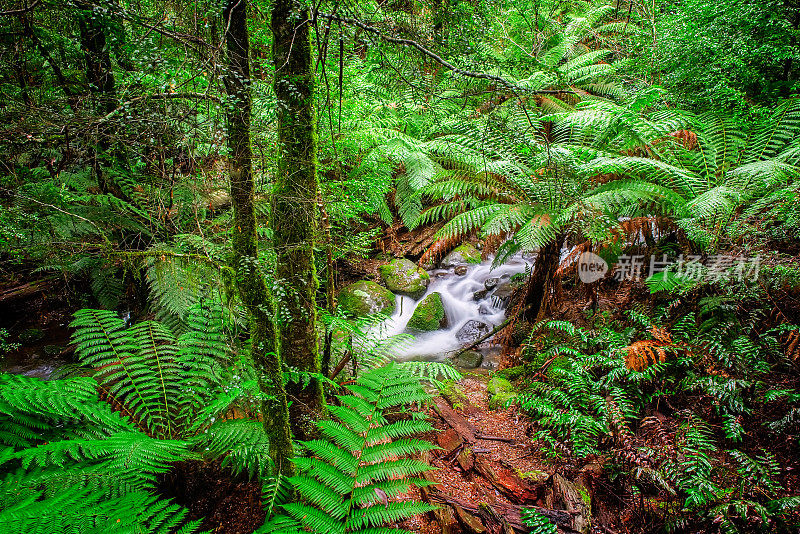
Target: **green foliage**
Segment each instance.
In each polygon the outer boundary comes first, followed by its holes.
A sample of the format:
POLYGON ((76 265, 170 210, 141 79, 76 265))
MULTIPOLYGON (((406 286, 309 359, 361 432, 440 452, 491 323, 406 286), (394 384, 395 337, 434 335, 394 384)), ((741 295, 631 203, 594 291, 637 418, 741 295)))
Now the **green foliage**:
POLYGON ((554 321, 536 325, 523 352, 533 370, 549 367, 545 378, 539 374, 518 397, 521 406, 535 418, 537 435, 552 456, 611 455, 613 477, 622 477, 634 492, 658 493, 669 513, 666 528, 676 531, 700 524, 719 524, 724 532, 768 531, 792 526, 797 520, 785 512, 797 498, 790 496, 778 481, 782 469, 776 457, 765 450, 752 455, 747 438, 755 424, 746 418, 762 403, 783 404, 780 419, 762 422, 768 430, 797 434, 797 396, 793 390, 760 390, 757 385, 774 364, 779 369, 784 359, 775 335, 784 329, 764 332, 757 328, 758 311, 744 321, 734 313, 739 299, 732 297, 707 297, 698 301, 697 314, 685 314, 670 325, 671 335, 646 315, 629 310, 627 325, 602 320, 591 329, 580 329, 569 323, 554 321), (686 402, 688 394, 693 405, 707 405, 714 425, 699 416, 700 409, 681 411, 672 418, 645 416, 645 412, 658 404, 686 402))
POLYGON ((765 104, 796 89, 797 65, 790 59, 797 56, 798 49, 796 34, 796 8, 779 1, 756 2, 749 0, 725 0, 712 5, 698 0, 687 0, 673 4, 658 17, 656 30, 659 39, 653 54, 661 83, 672 89, 678 102, 705 109, 710 107, 736 110, 745 115, 748 100, 753 99, 765 104))
POLYGON ((546 517, 532 509, 524 509, 522 513, 522 518, 523 522, 526 526, 531 528, 530 533, 533 534, 557 534, 557 529, 555 525, 549 521, 546 517))
POLYGON ((79 310, 71 326, 76 329, 73 338, 77 356, 82 364, 94 369, 94 376, 108 401, 122 410, 140 430, 158 439, 185 439, 208 459, 219 459, 235 473, 245 472, 252 477, 261 477, 269 471, 268 443, 263 426, 255 421, 224 418, 235 408, 248 411, 259 398, 257 385, 247 366, 242 367, 230 357, 221 307, 212 301, 203 301, 190 308, 186 321, 187 330, 177 338, 166 326, 154 321, 140 322, 129 328, 114 312, 99 310, 79 310))
POLYGON ((288 503, 280 506, 287 517, 272 518, 259 532, 301 532, 307 529, 322 534, 353 532, 403 532, 383 526, 433 509, 431 505, 405 500, 392 501, 397 495, 408 491, 411 487, 430 484, 418 476, 431 468, 427 464, 408 457, 435 448, 430 442, 412 438, 414 434, 426 432, 432 428, 421 412, 409 411, 410 418, 399 416, 409 405, 424 402, 429 398, 415 377, 394 363, 362 374, 353 384, 345 386, 349 394, 337 396, 338 404, 328 406, 333 419, 316 423, 322 438, 301 443, 306 455, 294 460, 301 473, 289 480, 302 498, 301 502, 288 503))
MULTIPOLYGON (((0 379, 0 519, 5 528, 18 532, 146 532, 159 533, 176 532, 185 521, 186 511, 164 500, 159 501, 152 493, 156 486, 156 475, 167 471, 172 463, 191 457, 186 441, 154 439, 140 432, 126 419, 98 399, 93 378, 85 378, 51 381, 1 374, 0 379)), ((195 532, 198 524, 186 524, 180 528, 180 532, 195 532)))

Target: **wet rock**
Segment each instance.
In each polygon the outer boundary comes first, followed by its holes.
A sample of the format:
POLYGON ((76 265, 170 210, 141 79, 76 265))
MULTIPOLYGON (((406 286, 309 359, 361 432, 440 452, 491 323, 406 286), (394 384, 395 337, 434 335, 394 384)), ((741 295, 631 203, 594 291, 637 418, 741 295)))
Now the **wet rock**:
POLYGON ((456 334, 458 341, 465 344, 472 343, 481 337, 489 333, 491 329, 488 324, 475 320, 469 320, 464 325, 456 334))
POLYGON ((339 304, 342 310, 351 315, 356 316, 362 316, 380 312, 393 313, 395 308, 395 297, 390 291, 374 282, 368 281, 358 281, 342 289, 339 294, 339 304))
POLYGON ((505 309, 509 304, 516 286, 510 282, 504 282, 497 286, 492 295, 493 302, 495 306, 505 309))
POLYGON ((473 369, 479 367, 483 361, 483 355, 479 352, 470 350, 460 354, 452 360, 455 366, 467 369, 473 369))
POLYGON ((63 349, 63 347, 59 345, 47 345, 43 347, 44 355, 48 357, 56 357, 60 355, 63 349))
POLYGON ((434 292, 427 296, 417 305, 407 326, 409 330, 416 331, 432 331, 447 327, 447 320, 441 296, 439 292, 434 292))
POLYGON ((473 300, 478 301, 483 300, 487 295, 489 290, 485 289, 477 291, 473 294, 473 300))
POLYGON ((427 272, 412 262, 406 259, 396 259, 385 265, 380 266, 379 270, 381 277, 389 290, 397 294, 406 295, 418 300, 426 292, 430 278, 427 272))
POLYGON ((468 270, 467 266, 456 266, 454 270, 455 274, 459 276, 464 276, 467 274, 467 270, 468 270))
POLYGON ((481 254, 476 248, 468 244, 463 244, 458 247, 448 254, 441 262, 441 267, 448 268, 461 265, 472 264, 477 264, 481 263, 481 254))
POLYGON ((484 283, 484 287, 488 290, 494 289, 499 284, 500 280, 499 278, 495 277, 487 279, 484 283))

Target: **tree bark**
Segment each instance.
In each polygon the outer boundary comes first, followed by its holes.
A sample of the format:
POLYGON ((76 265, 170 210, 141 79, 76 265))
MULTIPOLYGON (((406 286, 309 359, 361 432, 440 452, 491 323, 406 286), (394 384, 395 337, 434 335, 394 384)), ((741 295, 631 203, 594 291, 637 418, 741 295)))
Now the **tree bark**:
POLYGON ((227 107, 227 140, 230 152, 229 165, 231 196, 234 213, 232 240, 236 281, 239 294, 248 311, 252 359, 259 379, 259 386, 265 397, 262 408, 265 428, 269 436, 270 454, 280 472, 289 475, 293 473, 293 465, 289 460, 294 453, 290 432, 289 414, 280 358, 276 353, 274 343, 273 313, 265 280, 259 267, 254 198, 254 186, 250 132, 251 106, 249 60, 249 42, 247 28, 247 0, 228 0, 224 10, 227 65, 224 80, 229 99, 227 107))
POLYGON ((559 265, 562 239, 559 235, 555 240, 541 248, 536 258, 528 284, 526 299, 523 305, 525 309, 523 316, 528 322, 536 322, 542 319, 547 312, 555 290, 555 273, 559 265))
MULTIPOLYGON (((278 307, 277 340, 280 355, 287 365, 306 373, 321 373, 321 361, 317 342, 315 294, 318 286, 314 264, 313 245, 318 226, 318 196, 316 117, 314 102, 314 77, 309 30, 311 24, 309 7, 302 0, 275 0, 272 8, 273 60, 275 68, 274 88, 277 102, 278 132, 278 166, 272 197, 271 224, 277 259, 277 279, 280 289, 275 300, 278 307)), ((292 396, 291 417, 295 436, 307 439, 317 431, 314 421, 325 408, 321 381, 313 379, 287 384, 287 391, 292 396)))

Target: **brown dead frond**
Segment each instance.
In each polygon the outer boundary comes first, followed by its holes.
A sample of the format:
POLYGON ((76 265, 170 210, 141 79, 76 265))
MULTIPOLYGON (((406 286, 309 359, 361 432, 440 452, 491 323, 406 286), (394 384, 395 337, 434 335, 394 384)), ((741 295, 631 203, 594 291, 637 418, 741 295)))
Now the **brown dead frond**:
POLYGON ((444 255, 457 246, 463 240, 463 236, 454 236, 456 237, 444 238, 440 238, 433 242, 424 253, 419 260, 418 265, 423 268, 428 269, 432 268, 444 255))
POLYGON ((502 243, 505 242, 509 235, 505 232, 497 234, 493 234, 486 237, 482 251, 482 256, 485 260, 490 254, 494 254, 499 248, 502 243))
POLYGON ((696 133, 689 130, 680 130, 668 134, 676 139, 686 150, 695 150, 698 146, 698 139, 696 133))
POLYGON ((668 349, 672 343, 672 339, 669 333, 665 330, 654 326, 650 329, 654 339, 637 341, 625 348, 625 363, 628 368, 635 371, 640 372, 657 363, 666 361, 668 349))
POLYGON ((578 245, 561 261, 556 273, 557 276, 561 276, 567 273, 572 266, 576 265, 577 261, 582 253, 590 251, 591 247, 591 241, 588 240, 578 245))
POLYGON ((786 354, 787 358, 794 360, 800 359, 800 332, 794 331, 789 333, 788 338, 786 345, 786 354))
POLYGON ((626 243, 634 244, 644 240, 645 242, 656 239, 660 236, 673 229, 674 225, 669 219, 660 217, 636 217, 620 222, 616 228, 612 229, 612 241, 616 243, 621 240, 626 243))

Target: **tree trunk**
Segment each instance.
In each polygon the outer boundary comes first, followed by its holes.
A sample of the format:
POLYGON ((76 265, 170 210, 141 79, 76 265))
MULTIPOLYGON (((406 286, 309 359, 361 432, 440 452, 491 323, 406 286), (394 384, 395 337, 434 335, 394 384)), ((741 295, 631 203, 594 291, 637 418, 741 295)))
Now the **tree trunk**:
POLYGON ((523 306, 527 309, 522 316, 528 321, 534 323, 542 319, 547 312, 556 289, 554 286, 555 282, 555 273, 559 265, 562 238, 558 236, 555 240, 541 248, 537 255, 531 275, 529 279, 526 298, 523 306))
POLYGON ((115 80, 110 57, 109 47, 106 41, 106 28, 99 12, 94 10, 90 4, 78 4, 82 11, 79 21, 81 43, 85 56, 87 85, 94 98, 97 112, 109 113, 117 107, 115 80))
MULTIPOLYGON (((314 102, 314 77, 309 30, 311 25, 309 8, 301 0, 275 0, 272 11, 273 55, 275 70, 274 87, 277 104, 278 130, 278 166, 272 197, 271 224, 277 256, 277 276, 280 292, 275 300, 278 307, 277 338, 279 353, 288 366, 309 373, 321 373, 321 363, 317 340, 315 295, 318 285, 314 264, 313 247, 318 225, 318 197, 316 116, 314 102)), ((314 422, 324 408, 322 385, 316 378, 287 384, 287 390, 293 400, 291 410, 293 429, 299 438, 309 438, 316 430, 314 422)))
POLYGON ((253 202, 254 190, 250 136, 251 101, 250 93, 249 44, 247 28, 247 0, 228 0, 224 10, 225 34, 228 64, 224 80, 229 99, 227 110, 227 140, 230 152, 229 165, 231 196, 234 213, 232 244, 237 287, 241 298, 248 311, 252 359, 259 378, 260 389, 266 396, 262 406, 265 427, 269 437, 270 454, 280 472, 291 475, 294 466, 289 460, 293 455, 288 406, 283 380, 283 371, 280 358, 275 352, 274 341, 273 315, 266 283, 259 268, 255 211, 253 202))

